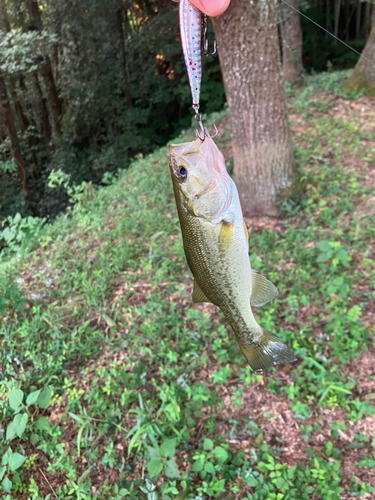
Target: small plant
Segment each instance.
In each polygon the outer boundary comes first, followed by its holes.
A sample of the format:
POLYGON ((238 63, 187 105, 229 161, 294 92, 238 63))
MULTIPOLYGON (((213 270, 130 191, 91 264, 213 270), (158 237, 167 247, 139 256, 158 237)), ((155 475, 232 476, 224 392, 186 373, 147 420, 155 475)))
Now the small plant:
POLYGON ((148 447, 148 451, 150 459, 147 463, 147 470, 151 479, 156 479, 160 474, 163 471, 168 478, 174 478, 179 477, 177 464, 173 458, 176 452, 176 439, 168 439, 162 443, 160 448, 155 441, 154 447, 148 447))
POLYGON ((0 240, 3 240, 6 245, 6 248, 11 252, 17 252, 22 247, 26 248, 34 242, 38 236, 42 227, 43 227, 47 219, 32 216, 22 217, 20 213, 17 213, 14 217, 10 216, 3 220, 0 224, 4 229, 0 231, 0 240))
POLYGON ((88 202, 93 200, 97 195, 97 193, 92 183, 90 182, 82 182, 81 184, 77 185, 71 182, 71 176, 60 169, 50 173, 48 187, 52 188, 56 188, 57 186, 61 186, 65 189, 67 194, 69 198, 70 203, 79 207, 85 206, 88 202))
MULTIPOLYGON (((35 459, 35 456, 28 459, 24 454, 13 451, 9 445, 16 436, 20 439, 24 439, 26 433, 34 431, 42 431, 49 427, 49 425, 45 417, 40 417, 35 421, 35 417, 39 410, 47 408, 49 405, 52 393, 52 389, 48 388, 43 390, 39 389, 28 394, 24 402, 24 392, 19 389, 14 389, 9 392, 8 397, 8 406, 2 416, 3 420, 9 413, 14 415, 7 425, 5 436, 0 441, 0 453, 7 443, 8 447, 1 457, 0 478, 3 490, 9 493, 12 488, 20 492, 23 488, 19 471, 23 464, 29 469, 35 459), (34 412, 31 411, 31 407, 35 408, 34 412)), ((37 443, 38 437, 35 432, 31 436, 31 441, 37 443)))
POLYGON ((351 258, 347 252, 347 248, 342 246, 339 242, 322 241, 317 243, 317 247, 321 252, 318 256, 316 262, 321 263, 325 262, 331 259, 332 265, 336 266, 341 263, 343 266, 347 267, 349 262, 351 258))
POLYGON ((8 275, 0 278, 0 316, 5 315, 7 311, 16 311, 23 312, 26 301, 22 293, 15 285, 12 276, 8 274, 8 275))

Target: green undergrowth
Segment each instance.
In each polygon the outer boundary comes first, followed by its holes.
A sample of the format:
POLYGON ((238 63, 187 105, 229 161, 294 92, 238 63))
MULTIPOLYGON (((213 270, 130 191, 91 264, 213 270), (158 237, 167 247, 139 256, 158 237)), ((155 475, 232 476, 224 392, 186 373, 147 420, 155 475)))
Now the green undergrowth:
MULTIPOLYGON (((332 76, 310 78, 302 90, 288 90, 296 154, 305 196, 280 204, 281 220, 275 224, 265 217, 263 225, 251 220, 249 238, 251 265, 276 284, 281 294, 270 304, 255 312, 262 326, 275 333, 294 350, 299 360, 285 372, 273 368, 265 377, 250 372, 225 321, 210 308, 192 305, 190 299, 192 281, 186 265, 168 169, 167 147, 137 162, 109 186, 97 191, 92 185, 81 193, 75 206, 52 223, 41 226, 29 241, 0 264, 0 459, 0 479, 4 499, 168 499, 337 500, 344 491, 356 498, 375 491, 367 480, 375 466, 374 443, 361 426, 362 421, 375 415, 371 390, 362 386, 354 366, 357 358, 373 348, 373 332, 367 322, 375 294, 370 281, 374 269, 370 240, 374 238, 375 218, 370 202, 374 195, 368 176, 368 165, 374 162, 374 127, 364 125, 361 113, 344 113, 356 96, 333 95, 332 76), (256 419, 251 396, 262 405, 284 402, 304 444, 294 464, 289 462, 281 434, 271 432, 277 416, 266 412, 256 419), (354 467, 356 479, 344 476, 344 460, 357 449, 354 467), (340 436, 358 427, 358 433, 347 442, 340 441, 340 436), (340 104, 343 115, 332 109, 340 104)), ((225 151, 231 141, 225 113, 211 118, 224 127, 218 144, 225 151)), ((191 140, 192 130, 177 141, 191 140)))

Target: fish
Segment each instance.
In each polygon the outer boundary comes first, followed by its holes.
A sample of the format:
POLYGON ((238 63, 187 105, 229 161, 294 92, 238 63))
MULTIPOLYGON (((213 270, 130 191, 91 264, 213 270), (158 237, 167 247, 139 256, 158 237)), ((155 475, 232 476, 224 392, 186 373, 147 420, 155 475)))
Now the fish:
POLYGON ((188 0, 180 0, 179 7, 179 19, 181 43, 192 99, 192 104, 197 114, 199 110, 202 72, 202 39, 202 13, 188 0))
POLYGON ((272 283, 250 268, 248 232, 243 216, 238 193, 235 183, 226 171, 224 156, 210 137, 206 136, 204 141, 198 140, 180 144, 170 144, 169 151, 171 177, 182 234, 184 250, 188 265, 194 277, 194 282, 192 299, 193 303, 211 303, 219 307, 234 333, 239 346, 250 366, 257 374, 276 364, 294 362, 296 358, 292 350, 277 337, 258 324, 252 312, 252 306, 259 307, 267 303, 278 295, 278 290, 272 283))

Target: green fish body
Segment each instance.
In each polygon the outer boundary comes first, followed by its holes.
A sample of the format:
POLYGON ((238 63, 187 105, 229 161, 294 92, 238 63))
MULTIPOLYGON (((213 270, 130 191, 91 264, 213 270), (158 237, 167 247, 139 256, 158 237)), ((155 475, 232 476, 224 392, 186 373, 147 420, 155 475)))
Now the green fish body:
POLYGON ((204 141, 197 140, 193 142, 170 146, 170 169, 176 202, 183 238, 184 249, 189 267, 194 277, 193 303, 210 302, 219 307, 234 331, 239 345, 251 367, 255 371, 260 371, 279 363, 286 363, 296 360, 293 352, 275 336, 260 326, 253 315, 251 305, 260 307, 272 299, 279 293, 274 285, 251 269, 248 251, 248 232, 244 222, 239 198, 236 186, 226 171, 224 158, 211 138, 206 137, 204 141))

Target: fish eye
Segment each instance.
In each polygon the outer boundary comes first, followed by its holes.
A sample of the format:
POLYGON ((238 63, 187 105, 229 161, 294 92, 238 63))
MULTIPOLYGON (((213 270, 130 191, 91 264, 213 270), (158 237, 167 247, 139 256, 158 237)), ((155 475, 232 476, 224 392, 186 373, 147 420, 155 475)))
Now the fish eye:
POLYGON ((186 179, 187 175, 187 171, 185 167, 181 166, 183 167, 180 167, 178 171, 177 170, 178 177, 182 179, 186 179))

